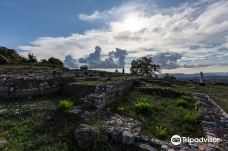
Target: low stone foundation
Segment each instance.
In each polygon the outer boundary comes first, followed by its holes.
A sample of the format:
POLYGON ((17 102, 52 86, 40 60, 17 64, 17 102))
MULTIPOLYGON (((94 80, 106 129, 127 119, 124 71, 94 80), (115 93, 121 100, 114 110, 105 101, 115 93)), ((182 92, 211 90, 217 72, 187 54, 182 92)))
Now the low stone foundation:
POLYGON ((136 83, 136 79, 129 79, 131 80, 126 80, 119 82, 115 83, 101 84, 97 85, 95 90, 94 93, 92 93, 81 99, 80 101, 91 104, 97 108, 97 109, 101 109, 108 105, 109 105, 122 99, 124 95, 125 94, 135 86, 137 82, 136 83))
POLYGON ((215 103, 209 96, 203 93, 196 93, 195 96, 195 98, 201 101, 201 104, 200 108, 202 112, 202 121, 203 129, 206 135, 206 137, 218 138, 222 141, 219 143, 214 145, 217 145, 221 148, 225 150, 228 150, 228 114, 224 112, 222 108, 215 103))
POLYGON ((69 96, 76 96, 78 98, 83 97, 89 94, 89 93, 93 93, 95 91, 96 87, 96 85, 86 85, 74 83, 67 83, 69 84, 65 84, 62 89, 63 94, 69 96))
POLYGON ((186 94, 175 91, 168 88, 164 89, 165 88, 160 88, 144 87, 138 87, 138 90, 143 93, 156 95, 164 97, 179 97, 183 95, 187 95, 186 94))
MULTIPOLYGON (((70 73, 69 71, 53 69, 47 69, 43 71, 37 70, 39 71, 28 70, 22 69, 21 72, 18 68, 14 73, 6 72, 8 73, 2 74, 0 76, 0 98, 6 98, 10 99, 19 98, 25 98, 54 93, 59 91, 63 85, 63 84, 68 83, 74 80, 74 74, 70 73)), ((12 72, 14 71, 13 69, 12 72)))

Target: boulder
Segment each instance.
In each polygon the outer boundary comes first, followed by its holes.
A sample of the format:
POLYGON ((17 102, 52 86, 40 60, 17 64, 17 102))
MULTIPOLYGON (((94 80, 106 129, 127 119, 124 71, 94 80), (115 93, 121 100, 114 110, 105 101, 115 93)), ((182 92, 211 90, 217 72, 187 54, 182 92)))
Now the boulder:
POLYGON ((128 145, 133 144, 134 144, 134 135, 127 131, 124 131, 122 134, 122 143, 125 144, 130 144, 128 145))
POLYGON ((84 124, 80 124, 80 125, 75 131, 75 135, 76 143, 81 150, 90 150, 94 145, 97 138, 97 131, 92 127, 88 125, 84 124))

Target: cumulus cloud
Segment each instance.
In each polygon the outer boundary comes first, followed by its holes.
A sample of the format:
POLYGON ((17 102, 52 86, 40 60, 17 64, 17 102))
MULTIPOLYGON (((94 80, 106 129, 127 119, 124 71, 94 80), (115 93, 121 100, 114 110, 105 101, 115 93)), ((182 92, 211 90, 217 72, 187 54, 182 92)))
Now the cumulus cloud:
POLYGON ((180 66, 177 61, 182 58, 182 54, 176 53, 167 52, 165 53, 159 53, 153 56, 153 59, 154 63, 158 64, 162 67, 160 68, 167 69, 172 69, 179 68, 180 66))
MULTIPOLYGON (((228 60, 221 60, 228 56, 228 4, 228 0, 205 0, 192 3, 185 3, 177 7, 163 9, 159 8, 149 0, 144 0, 140 1, 126 2, 119 6, 111 8, 110 10, 100 11, 96 10, 93 14, 80 14, 79 18, 84 21, 102 21, 104 25, 99 28, 86 31, 82 34, 75 33, 69 36, 63 37, 44 37, 38 38, 27 45, 18 47, 21 49, 27 50, 35 54, 39 58, 47 58, 53 56, 63 59, 67 54, 77 58, 81 58, 93 52, 94 46, 98 45, 102 47, 103 51, 99 53, 95 51, 95 55, 116 55, 112 54, 109 54, 109 50, 113 50, 116 48, 120 47, 125 50, 128 50, 128 57, 134 58, 144 55, 148 55, 160 53, 160 62, 167 68, 175 68, 186 65, 187 66, 195 66, 203 64, 199 62, 205 62, 206 65, 214 64, 213 60, 219 59, 220 65, 228 64, 228 60), (167 57, 162 56, 161 53, 168 52, 165 50, 171 50, 175 53, 183 55, 177 62, 169 58, 167 64, 167 57), (221 53, 222 49, 222 53, 220 57, 215 55, 221 53), (212 56, 212 58, 208 58, 208 56, 212 56)), ((108 59, 103 61, 104 65, 115 62, 116 58, 109 57, 108 59)), ((100 62, 98 58, 94 59, 95 63, 100 62)), ((82 59, 79 61, 86 61, 82 59)))
POLYGON ((65 66, 69 68, 78 68, 78 66, 77 59, 74 59, 71 55, 67 55, 66 57, 65 55, 64 64, 65 66))
POLYGON ((109 52, 108 57, 104 60, 101 59, 101 51, 102 51, 100 47, 98 46, 95 47, 95 52, 88 54, 90 55, 86 58, 81 58, 79 59, 79 63, 86 64, 91 68, 121 68, 125 66, 125 61, 124 61, 128 51, 117 48, 116 47, 116 51, 113 51, 109 52))

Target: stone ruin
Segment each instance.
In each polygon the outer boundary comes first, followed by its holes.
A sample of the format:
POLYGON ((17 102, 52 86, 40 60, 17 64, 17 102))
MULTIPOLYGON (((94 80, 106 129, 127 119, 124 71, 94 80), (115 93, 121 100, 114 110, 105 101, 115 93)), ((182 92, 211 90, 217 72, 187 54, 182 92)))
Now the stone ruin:
POLYGON ((43 68, 5 68, 0 70, 0 97, 11 99, 14 98, 28 98, 30 97, 49 94, 57 92, 60 90, 64 83, 67 83, 73 80, 75 75, 71 72, 66 70, 61 69, 43 68))

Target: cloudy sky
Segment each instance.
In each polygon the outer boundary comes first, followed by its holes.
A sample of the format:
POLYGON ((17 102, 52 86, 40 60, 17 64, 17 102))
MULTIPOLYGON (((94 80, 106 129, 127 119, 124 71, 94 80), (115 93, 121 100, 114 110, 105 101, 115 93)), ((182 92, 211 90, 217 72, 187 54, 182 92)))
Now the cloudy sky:
POLYGON ((81 63, 85 63, 90 65, 94 68, 114 68, 123 66, 128 67, 131 60, 138 57, 146 55, 154 55, 154 61, 162 66, 163 71, 191 73, 200 71, 211 72, 228 72, 228 0, 128 0, 85 0, 81 1, 69 0, 41 0, 37 1, 33 0, 0 0, 0 45, 17 49, 20 54, 25 55, 30 52, 36 55, 39 59, 54 56, 66 61, 71 65, 76 63, 75 68, 81 63))

